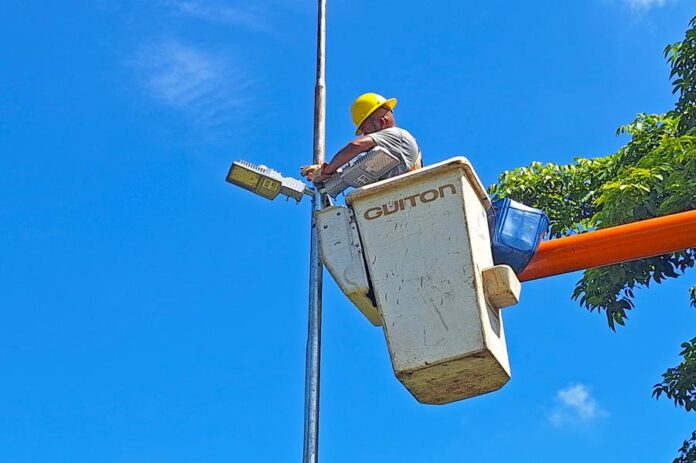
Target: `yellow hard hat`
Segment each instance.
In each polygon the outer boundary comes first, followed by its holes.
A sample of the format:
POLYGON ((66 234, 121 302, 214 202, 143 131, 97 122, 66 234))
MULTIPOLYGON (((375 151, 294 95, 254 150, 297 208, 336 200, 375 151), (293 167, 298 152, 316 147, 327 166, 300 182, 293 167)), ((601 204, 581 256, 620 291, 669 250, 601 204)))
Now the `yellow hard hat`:
POLYGON ((356 127, 356 135, 360 134, 359 127, 375 110, 384 105, 393 110, 397 104, 397 98, 391 98, 387 100, 384 96, 374 93, 365 93, 357 98, 351 105, 351 113, 352 119, 356 127))

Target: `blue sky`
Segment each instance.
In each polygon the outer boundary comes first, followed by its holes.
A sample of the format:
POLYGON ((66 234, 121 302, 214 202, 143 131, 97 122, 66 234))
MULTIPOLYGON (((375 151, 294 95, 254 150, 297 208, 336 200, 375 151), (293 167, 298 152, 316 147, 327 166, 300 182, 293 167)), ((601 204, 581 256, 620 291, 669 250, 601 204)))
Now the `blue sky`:
MULTIPOLYGON (((315 22, 315 3, 301 0, 217 1, 150 0, 47 2, 15 0, 0 3, 0 373, 0 462, 160 462, 297 461, 301 460, 309 203, 268 202, 223 182, 230 162, 237 158, 270 165, 289 175, 311 160, 315 22)), ((613 133, 638 112, 666 112, 674 103, 662 49, 682 37, 694 10, 691 0, 638 0, 438 2, 329 0, 327 152, 336 152, 353 134, 347 106, 360 92, 375 91, 399 98, 397 121, 417 135, 427 163, 466 154, 487 185, 501 172, 536 160, 562 162, 612 153, 626 141, 613 133)), ((504 312, 513 379, 500 392, 442 407, 419 405, 393 376, 382 332, 368 324, 326 276, 322 395, 321 460, 336 462, 486 461, 497 462, 670 461, 695 424, 692 416, 649 394, 663 371, 678 362, 679 343, 693 337, 696 313, 688 307, 687 288, 694 283, 694 273, 639 293, 627 326, 612 334, 602 315, 590 314, 569 299, 577 274, 525 283, 521 304, 504 312)))

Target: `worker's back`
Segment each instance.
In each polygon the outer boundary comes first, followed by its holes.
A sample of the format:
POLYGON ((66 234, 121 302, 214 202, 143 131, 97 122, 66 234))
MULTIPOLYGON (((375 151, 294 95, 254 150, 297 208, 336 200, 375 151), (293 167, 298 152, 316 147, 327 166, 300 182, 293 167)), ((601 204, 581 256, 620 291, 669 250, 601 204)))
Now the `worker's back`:
POLYGON ((415 139, 411 133, 404 129, 399 127, 389 127, 376 132, 370 133, 368 136, 373 139, 377 146, 383 147, 400 160, 400 164, 393 168, 383 176, 384 179, 389 178, 405 173, 421 166, 421 156, 420 149, 415 139))

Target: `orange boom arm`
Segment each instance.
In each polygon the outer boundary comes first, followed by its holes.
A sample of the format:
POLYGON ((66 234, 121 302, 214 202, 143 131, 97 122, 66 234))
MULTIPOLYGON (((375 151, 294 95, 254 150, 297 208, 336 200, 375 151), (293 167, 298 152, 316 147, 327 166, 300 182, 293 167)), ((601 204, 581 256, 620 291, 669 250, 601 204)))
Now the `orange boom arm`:
POLYGON ((527 281, 580 270, 603 266, 660 255, 696 247, 696 210, 640 221, 542 242, 530 263, 518 277, 520 281, 527 281))

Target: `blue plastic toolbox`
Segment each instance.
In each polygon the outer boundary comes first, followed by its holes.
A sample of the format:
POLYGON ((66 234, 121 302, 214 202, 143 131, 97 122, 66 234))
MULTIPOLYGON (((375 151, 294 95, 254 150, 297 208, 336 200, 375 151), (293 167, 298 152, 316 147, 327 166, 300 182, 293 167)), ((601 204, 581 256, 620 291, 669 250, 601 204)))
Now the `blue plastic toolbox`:
POLYGON ((549 226, 549 217, 542 211, 514 201, 508 198, 493 201, 491 208, 488 212, 488 218, 494 263, 498 265, 503 264, 509 265, 516 273, 520 273, 528 264, 534 255, 542 238, 549 226))

